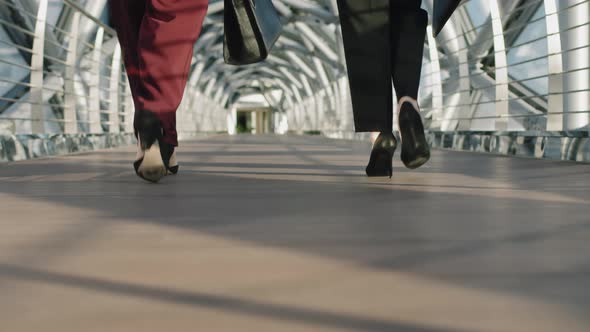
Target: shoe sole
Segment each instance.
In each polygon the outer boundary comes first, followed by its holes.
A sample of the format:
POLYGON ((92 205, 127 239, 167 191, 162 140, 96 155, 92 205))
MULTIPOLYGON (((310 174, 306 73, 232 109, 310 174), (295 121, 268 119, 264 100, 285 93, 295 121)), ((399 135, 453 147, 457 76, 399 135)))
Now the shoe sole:
POLYGON ((421 118, 419 114, 415 110, 409 111, 406 110, 404 115, 400 114, 399 124, 400 128, 400 133, 402 140, 402 148, 401 159, 405 166, 410 169, 416 169, 428 162, 430 158, 430 153, 428 144, 425 136, 421 118), (416 146, 420 146, 423 147, 422 151, 417 151, 416 146), (406 128, 406 130, 401 130, 401 128, 406 128), (409 153, 408 151, 412 151, 414 153, 409 153))
POLYGON ((145 152, 143 160, 137 171, 137 175, 141 178, 152 183, 156 183, 160 180, 167 174, 167 170, 165 165, 162 159, 158 142, 156 141, 149 149, 145 150, 145 152))

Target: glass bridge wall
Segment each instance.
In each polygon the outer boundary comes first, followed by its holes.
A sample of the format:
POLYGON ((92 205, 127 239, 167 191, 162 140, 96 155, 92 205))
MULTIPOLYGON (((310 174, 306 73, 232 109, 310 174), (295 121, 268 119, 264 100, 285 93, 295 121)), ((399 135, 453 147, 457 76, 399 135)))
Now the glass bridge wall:
MULTIPOLYGON (((470 0, 462 3, 450 22, 436 39, 429 34, 425 48, 423 73, 419 100, 432 144, 437 147, 517 155, 584 161, 590 161, 590 142, 588 138, 590 119, 590 3, 586 0, 536 0, 530 1, 470 0)), ((353 137, 349 101, 345 78, 334 82, 331 86, 293 106, 290 112, 290 125, 303 130, 317 129, 335 137, 353 137)), ((431 12, 433 1, 425 1, 424 7, 431 12)))
MULTIPOLYGON (((48 155, 82 151, 133 143, 133 106, 128 83, 122 64, 121 51, 114 31, 105 23, 108 19, 106 0, 0 0, 0 160, 18 160, 48 155)), ((178 115, 184 135, 224 130, 226 108, 210 96, 195 89, 188 89, 178 115)))
MULTIPOLYGON (((464 2, 438 37, 428 36, 423 61, 424 65, 419 99, 431 143, 436 147, 584 161, 590 161, 590 0, 469 0, 464 2)), ((132 127, 133 107, 114 32, 107 24, 106 0, 0 0, 0 160, 12 160, 133 143, 132 127)), ((331 137, 366 139, 367 135, 354 134, 350 96, 335 0, 273 0, 285 21, 284 32, 268 61, 255 66, 231 67, 222 62, 223 0, 212 0, 202 36, 196 46, 188 88, 178 114, 179 132, 182 137, 221 131, 233 131, 236 110, 242 107, 271 107, 274 111, 275 132, 320 132, 331 137), (253 95, 262 96, 258 105, 247 104, 253 95)), ((431 12, 433 0, 424 0, 424 8, 431 12)))

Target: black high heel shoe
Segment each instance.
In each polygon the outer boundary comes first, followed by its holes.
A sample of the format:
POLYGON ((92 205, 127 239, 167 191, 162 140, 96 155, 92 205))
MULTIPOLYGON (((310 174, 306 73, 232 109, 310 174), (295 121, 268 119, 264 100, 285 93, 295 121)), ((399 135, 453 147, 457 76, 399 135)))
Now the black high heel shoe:
POLYGON ((138 142, 138 151, 136 159, 133 165, 137 176, 147 181, 155 183, 165 176, 169 167, 169 162, 174 150, 173 146, 163 141, 163 131, 159 120, 153 112, 147 111, 140 111, 136 120, 136 126, 137 130, 136 134, 138 142))
POLYGON ((397 147, 397 141, 393 133, 380 133, 373 146, 368 166, 366 168, 366 173, 368 177, 383 177, 387 176, 391 179, 393 172, 393 168, 392 166, 394 153, 397 147))
POLYGON ((422 122, 417 102, 412 98, 406 96, 401 98, 398 107, 398 122, 402 145, 401 159, 405 166, 411 169, 415 169, 425 164, 430 158, 430 148, 426 139, 422 122))

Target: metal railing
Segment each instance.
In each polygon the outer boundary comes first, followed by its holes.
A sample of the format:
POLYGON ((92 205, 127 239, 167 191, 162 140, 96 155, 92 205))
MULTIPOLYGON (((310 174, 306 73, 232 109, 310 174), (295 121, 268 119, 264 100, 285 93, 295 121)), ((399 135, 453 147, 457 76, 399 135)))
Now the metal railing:
MULTIPOLYGON (((556 0, 508 1, 501 3, 511 8, 501 8, 499 0, 468 0, 462 5, 450 24, 437 39, 428 38, 420 100, 428 128, 437 131, 583 131, 588 130, 590 119, 590 47, 590 18, 578 13, 589 13, 590 0, 565 4, 556 0), (483 24, 476 26, 469 20, 468 5, 476 1, 490 8, 490 14, 483 24), (545 28, 544 33, 521 39, 517 38, 532 25, 545 28), (525 56, 511 56, 524 50, 536 52, 525 56), (527 68, 543 69, 530 72, 527 68)), ((0 38, 0 49, 13 49, 20 57, 0 58, 0 70, 10 68, 25 74, 16 77, 0 76, 0 86, 12 86, 12 93, 0 94, 0 130, 23 134, 66 133, 132 133, 133 105, 114 31, 72 0, 64 0, 59 19, 55 22, 48 22, 48 0, 41 0, 33 11, 22 4, 28 1, 0 0, 0 8, 5 15, 0 15, 0 26, 9 38, 0 38), (10 37, 20 35, 20 39, 10 37)), ((352 115, 346 78, 339 77, 316 91, 316 95, 309 97, 286 81, 275 78, 273 82, 284 90, 285 109, 291 129, 352 131, 352 115)), ((188 131, 203 130, 198 122, 204 119, 214 124, 205 127, 218 128, 226 110, 213 95, 220 97, 217 89, 203 89, 191 84, 179 111, 182 127, 188 131)))
MULTIPOLYGON (((97 18, 97 14, 88 12, 74 0, 64 0, 51 2, 59 5, 59 15, 55 22, 49 21, 49 8, 50 0, 0 0, 0 31, 0 49, 15 54, 11 57, 0 59, 0 73, 12 73, 11 68, 18 68, 19 75, 5 75, 0 77, 0 135, 89 134, 133 134, 133 122, 134 106, 128 81, 122 61, 122 54, 115 31, 97 18), (3 85, 9 91, 2 92, 3 85)), ((217 132, 226 129, 226 109, 221 101, 199 89, 192 80, 185 92, 184 98, 177 112, 178 132, 181 137, 188 137, 202 133, 217 132)))
MULTIPOLYGON (((436 132, 535 132, 541 135, 564 135, 573 131, 589 133, 590 127, 590 19, 590 0, 583 0, 567 3, 555 0, 513 1, 485 0, 468 0, 463 3, 441 34, 436 38, 428 36, 424 55, 425 65, 423 69, 419 100, 427 129, 436 132), (472 20, 471 6, 490 9, 486 17, 481 17, 477 26, 472 20)), ((313 96, 299 100, 295 98, 288 112, 290 129, 353 132, 349 90, 326 86, 313 96)), ((347 84, 345 77, 341 84, 347 84)))
MULTIPOLYGON (((431 57, 423 76, 421 99, 424 116, 429 119, 430 130, 450 131, 535 131, 539 132, 588 131, 590 127, 590 58, 586 55, 590 48, 590 17, 585 17, 576 11, 588 11, 590 2, 586 0, 567 5, 555 0, 527 1, 505 12, 501 11, 496 0, 485 1, 491 8, 490 18, 483 25, 469 28, 470 22, 455 22, 454 26, 437 39, 429 38, 429 48, 444 49, 445 53, 440 59, 431 57), (505 43, 504 38, 510 34, 516 35, 511 44, 505 43), (483 45, 487 46, 482 53, 473 52, 483 45), (460 45, 455 49, 446 46, 453 43, 460 45), (537 34, 525 29, 534 26, 537 34), (476 34, 471 44, 468 34, 476 34), (520 17, 525 11, 529 11, 529 17, 520 17)), ((463 4, 460 10, 467 11, 468 3, 483 0, 469 0, 463 4)), ((470 16, 461 14, 461 18, 470 16)))
POLYGON ((22 73, 20 77, 0 77, 0 83, 21 91, 15 96, 0 95, 0 102, 3 106, 0 115, 0 127, 12 134, 53 134, 57 133, 74 134, 131 133, 133 129, 133 106, 128 82, 122 64, 121 53, 115 31, 71 0, 64 0, 57 22, 48 22, 48 0, 39 0, 36 13, 18 1, 0 0, 0 7, 3 13, 10 13, 0 18, 0 26, 9 38, 0 41, 0 48, 17 50, 20 56, 13 59, 0 59, 0 72, 11 72, 6 66, 18 67, 22 73), (20 43, 14 42, 14 35, 21 35, 20 43), (7 20, 8 15, 19 20, 7 20))

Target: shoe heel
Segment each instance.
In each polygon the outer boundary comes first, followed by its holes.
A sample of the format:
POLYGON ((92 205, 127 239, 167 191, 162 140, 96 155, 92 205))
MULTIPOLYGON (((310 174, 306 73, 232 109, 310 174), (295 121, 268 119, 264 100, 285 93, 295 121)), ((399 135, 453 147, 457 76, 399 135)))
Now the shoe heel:
POLYGON ((397 145, 397 141, 395 137, 392 133, 381 133, 375 142, 371 153, 369 162, 366 168, 366 173, 368 177, 387 177, 391 178, 393 174, 393 159, 397 145))
POLYGON ((366 173, 368 177, 387 177, 391 178, 393 173, 393 154, 386 150, 382 149, 372 151, 369 163, 366 169, 366 173))

